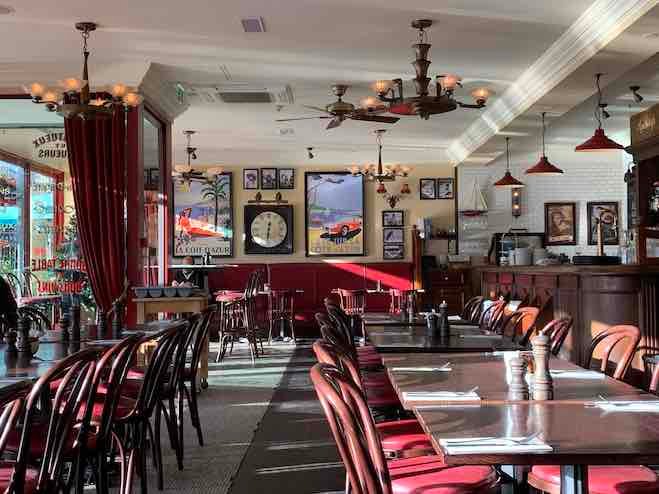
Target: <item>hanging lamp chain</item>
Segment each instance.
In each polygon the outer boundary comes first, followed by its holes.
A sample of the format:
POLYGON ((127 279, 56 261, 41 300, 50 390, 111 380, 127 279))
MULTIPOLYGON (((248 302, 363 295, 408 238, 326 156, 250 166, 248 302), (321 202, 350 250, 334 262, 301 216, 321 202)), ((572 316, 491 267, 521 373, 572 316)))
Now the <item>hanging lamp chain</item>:
POLYGON ((595 117, 598 124, 598 128, 602 128, 602 92, 600 82, 601 76, 604 74, 600 73, 595 74, 595 79, 597 90, 598 98, 597 105, 595 109, 595 117))
POLYGON ((546 152, 545 135, 546 129, 545 124, 545 120, 546 112, 542 112, 542 149, 543 157, 546 157, 546 152))
POLYGON ((506 149, 507 167, 506 169, 508 173, 510 170, 510 162, 509 143, 510 137, 506 137, 506 149))

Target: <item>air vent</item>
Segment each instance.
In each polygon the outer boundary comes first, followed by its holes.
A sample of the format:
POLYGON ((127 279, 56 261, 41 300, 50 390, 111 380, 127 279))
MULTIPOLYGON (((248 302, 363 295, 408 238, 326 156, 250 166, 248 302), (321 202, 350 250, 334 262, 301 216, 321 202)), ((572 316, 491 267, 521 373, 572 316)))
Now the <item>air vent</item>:
POLYGON ((232 82, 228 83, 226 82, 215 85, 197 85, 181 82, 177 83, 177 87, 185 97, 191 104, 240 104, 244 103, 288 105, 293 104, 294 98, 292 90, 289 85, 278 85, 266 86, 249 83, 232 82))
POLYGON ((272 95, 268 92, 226 92, 218 91, 218 94, 222 101, 226 103, 269 103, 273 102, 272 95))
POLYGON ((266 31, 264 23, 262 17, 254 17, 252 18, 246 18, 241 20, 243 28, 246 33, 258 33, 266 31))

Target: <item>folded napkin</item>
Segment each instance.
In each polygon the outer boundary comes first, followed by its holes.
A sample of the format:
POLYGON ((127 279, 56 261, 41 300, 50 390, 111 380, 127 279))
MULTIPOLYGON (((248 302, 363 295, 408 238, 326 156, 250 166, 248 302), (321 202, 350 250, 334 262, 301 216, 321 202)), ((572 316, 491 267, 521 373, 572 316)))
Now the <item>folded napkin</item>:
POLYGON ((484 453, 514 453, 537 452, 552 452, 553 448, 538 438, 510 437, 484 437, 480 438, 464 438, 442 439, 439 441, 442 448, 447 454, 452 455, 484 453))
POLYGON ((397 367, 391 368, 391 371, 406 372, 449 372, 453 369, 449 366, 447 367, 397 367))
POLYGON ((554 378, 578 379, 587 380, 601 380, 606 378, 605 374, 599 372, 586 370, 561 370, 558 369, 554 370, 550 370, 551 377, 554 378))
POLYGON ((431 401, 480 401, 481 399, 479 395, 475 392, 461 392, 439 391, 417 392, 408 391, 403 393, 403 401, 422 401, 426 402, 431 401))
POLYGON ((462 319, 463 318, 459 315, 450 315, 449 317, 448 315, 448 320, 451 321, 461 321, 462 319))
POLYGON ((597 402, 596 406, 604 411, 611 412, 642 412, 659 413, 659 401, 650 401, 646 402, 640 401, 608 401, 606 402, 597 402))

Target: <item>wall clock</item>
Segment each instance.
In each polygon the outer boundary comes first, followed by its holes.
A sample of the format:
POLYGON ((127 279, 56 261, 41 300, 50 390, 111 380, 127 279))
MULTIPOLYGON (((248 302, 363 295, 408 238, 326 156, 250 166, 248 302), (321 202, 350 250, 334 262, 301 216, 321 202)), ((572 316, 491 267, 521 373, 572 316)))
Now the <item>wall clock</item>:
POLYGON ((246 205, 244 210, 245 226, 245 254, 293 254, 293 231, 294 227, 293 206, 289 205, 246 205))

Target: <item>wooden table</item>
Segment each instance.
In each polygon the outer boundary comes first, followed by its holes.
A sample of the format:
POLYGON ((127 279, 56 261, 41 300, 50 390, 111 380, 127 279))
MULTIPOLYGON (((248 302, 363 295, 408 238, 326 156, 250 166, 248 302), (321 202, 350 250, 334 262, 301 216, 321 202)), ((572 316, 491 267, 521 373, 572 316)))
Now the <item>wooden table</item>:
POLYGON ((479 329, 472 326, 451 326, 451 334, 449 338, 442 339, 437 336, 431 336, 426 327, 410 326, 378 325, 365 326, 368 339, 376 348, 379 353, 409 353, 413 352, 428 353, 445 353, 488 352, 503 350, 520 350, 520 345, 498 335, 486 335, 479 329))
MULTIPOLYGON (((136 320, 137 324, 144 324, 146 315, 162 313, 196 313, 201 312, 207 308, 208 304, 208 298, 205 294, 204 296, 178 297, 140 298, 132 299, 137 308, 137 313, 136 320)), ((209 339, 208 337, 204 340, 200 361, 200 370, 199 374, 202 388, 206 388, 208 383, 209 339)))
MULTIPOLYGON (((417 315, 411 323, 404 314, 392 314, 388 312, 368 312, 361 316, 362 322, 365 326, 375 325, 376 326, 387 325, 398 326, 402 325, 407 326, 426 326, 426 318, 422 315, 417 315)), ((462 320, 449 321, 449 325, 472 326, 477 327, 479 324, 460 319, 462 320)))
MULTIPOLYGON (((414 354, 383 354, 382 359, 391 382, 404 408, 411 410, 416 406, 439 404, 437 400, 427 402, 416 400, 410 402, 405 399, 407 392, 456 391, 466 391, 478 386, 477 392, 481 399, 480 404, 498 404, 514 402, 509 395, 507 368, 505 358, 512 356, 514 352, 500 352, 496 354, 456 354, 452 355, 414 354), (419 371, 407 370, 411 367, 439 367, 450 362, 451 371, 419 371)), ((600 395, 612 400, 658 400, 655 396, 597 372, 584 369, 568 361, 552 357, 549 368, 553 371, 554 393, 554 400, 546 402, 551 405, 568 404, 577 405, 597 400, 600 395), (571 371, 580 373, 571 375, 571 371)))
POLYGON ((635 412, 606 412, 596 407, 586 406, 552 405, 546 402, 527 402, 470 406, 448 405, 416 408, 415 413, 425 431, 430 437, 434 448, 447 465, 561 465, 561 494, 588 494, 587 465, 624 465, 655 464, 659 463, 659 413, 635 412), (448 454, 440 443, 440 439, 492 437, 523 437, 538 432, 539 438, 553 448, 553 452, 531 453, 496 453, 448 454))

